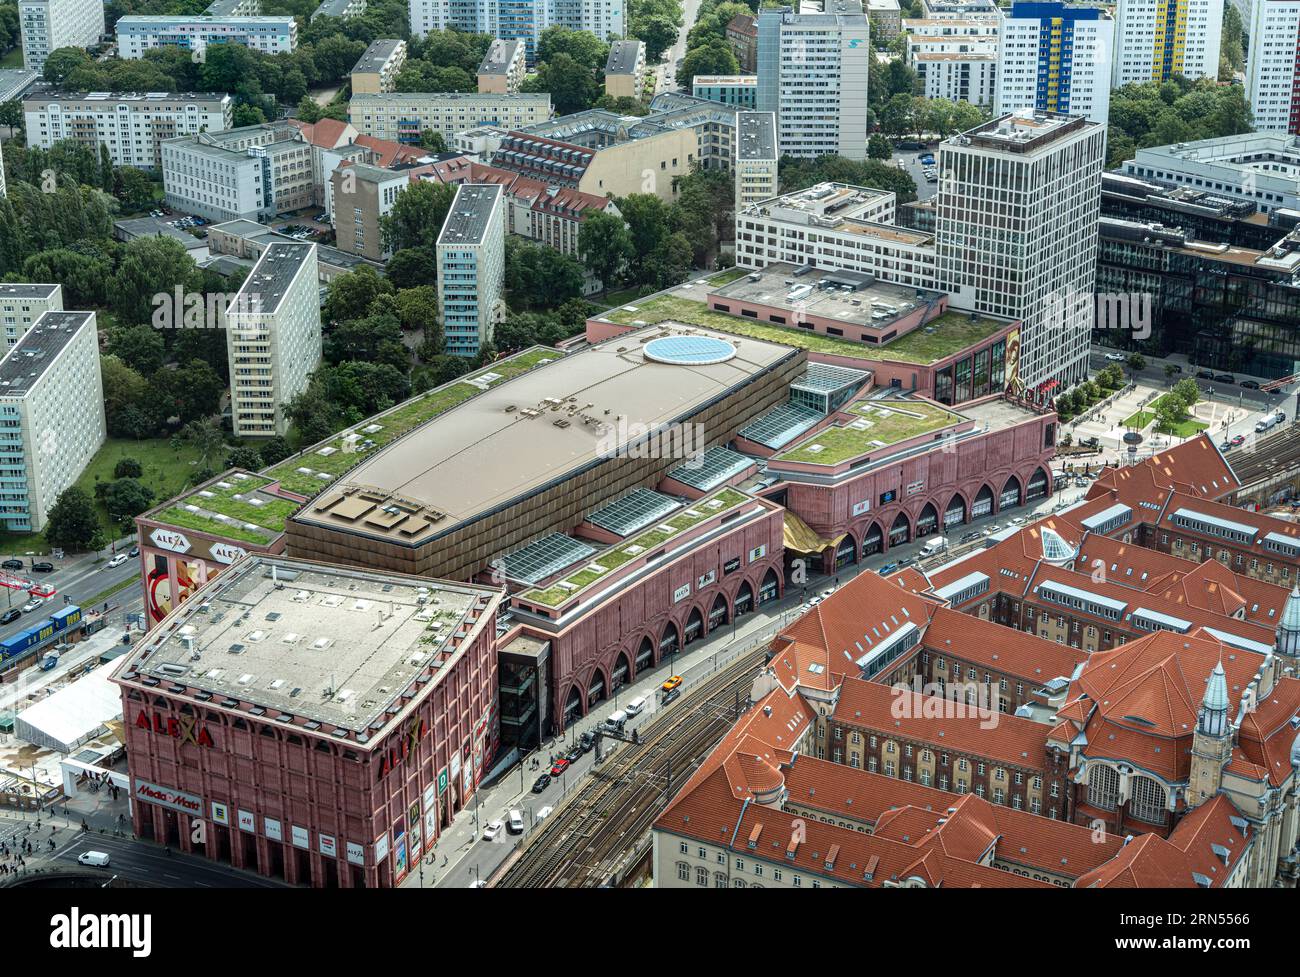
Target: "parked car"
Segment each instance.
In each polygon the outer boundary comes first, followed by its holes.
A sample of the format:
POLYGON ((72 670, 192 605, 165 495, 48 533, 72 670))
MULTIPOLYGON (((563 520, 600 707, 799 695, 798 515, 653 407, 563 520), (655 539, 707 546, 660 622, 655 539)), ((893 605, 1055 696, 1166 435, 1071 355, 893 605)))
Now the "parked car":
POLYGON ((54 563, 43 561, 34 563, 31 568, 33 572, 44 573, 53 572, 55 569, 54 563))
POLYGON ((468 884, 467 888, 476 889, 484 889, 488 887, 487 880, 477 879, 468 884))
POLYGON ((551 776, 547 773, 543 773, 537 778, 532 786, 532 792, 535 794, 541 794, 551 783, 551 776))
POLYGON ((1214 381, 1224 383, 1228 383, 1230 384, 1235 382, 1235 377, 1231 374, 1223 373, 1225 374, 1218 374, 1213 377, 1214 381))
POLYGON ((87 851, 80 854, 77 860, 79 864, 98 867, 107 867, 110 863, 110 855, 106 853, 98 851, 87 851))
POLYGON ((493 841, 502 830, 504 826, 502 820, 493 820, 484 827, 482 835, 483 840, 488 841, 493 841))
POLYGON ((675 675, 664 681, 661 686, 662 690, 666 692, 678 688, 683 682, 683 678, 679 675, 675 675))
POLYGON ((1113 362, 1122 362, 1126 359, 1122 353, 1114 352, 1112 353, 1107 353, 1104 358, 1108 361, 1113 362))
POLYGON ((133 558, 139 556, 140 550, 138 546, 133 546, 129 552, 128 555, 133 558))
POLYGON ((679 696, 681 692, 680 688, 675 688, 673 690, 661 693, 660 703, 665 706, 673 701, 679 696))
POLYGON ((1239 386, 1245 389, 1257 390, 1260 389, 1260 385, 1257 381, 1249 379, 1244 379, 1239 382, 1239 386))
POLYGON ((899 569, 899 563, 889 563, 881 567, 877 571, 880 576, 885 576, 891 574, 899 569))
POLYGON ((8 624, 21 617, 21 611, 16 608, 10 608, 0 615, 0 625, 8 624))
POLYGON ((525 826, 523 817, 520 809, 511 809, 508 814, 507 822, 508 826, 507 830, 512 834, 523 834, 525 826))
POLYGON ((569 764, 576 763, 578 759, 580 759, 583 753, 580 747, 575 745, 574 747, 569 750, 565 757, 569 764))
POLYGON ((1197 372, 1196 377, 1197 379, 1212 380, 1216 377, 1213 372, 1209 370, 1202 369, 1197 372))
POLYGON ((554 762, 549 772, 551 777, 557 777, 564 773, 570 765, 570 761, 562 756, 554 762))
POLYGON ((595 736, 589 732, 585 732, 580 736, 579 745, 583 753, 589 752, 595 746, 595 736))
POLYGON ((7 570, 21 571, 26 567, 22 560, 12 558, 3 561, 3 563, 0 563, 0 568, 7 570))
POLYGON ((647 704, 647 697, 643 696, 639 696, 629 701, 624 708, 629 716, 635 716, 641 713, 647 704))
POLYGON ((960 537, 960 542, 965 543, 982 538, 983 533, 979 531, 972 531, 966 533, 960 537))
POLYGON ((1230 441, 1231 446, 1236 447, 1244 443, 1246 439, 1244 435, 1239 434, 1232 437, 1230 441))

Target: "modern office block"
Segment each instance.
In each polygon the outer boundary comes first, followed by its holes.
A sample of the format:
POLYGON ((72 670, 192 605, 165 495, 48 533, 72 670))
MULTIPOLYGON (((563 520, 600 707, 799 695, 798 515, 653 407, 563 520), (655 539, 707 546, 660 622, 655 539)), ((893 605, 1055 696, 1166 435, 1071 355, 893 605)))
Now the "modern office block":
POLYGON ((949 293, 954 308, 1018 319, 1022 321, 1019 375, 1024 385, 1043 397, 1058 385, 1062 390, 1086 378, 1096 264, 1097 232, 1106 127, 1077 117, 1038 114, 1031 116, 1003 116, 945 141, 940 148, 941 177, 937 202, 938 288, 949 293))
POLYGON ((1009 12, 999 11, 1000 50, 995 115, 1027 110, 1071 114, 1104 124, 1107 120, 1111 82, 1111 57, 1115 25, 1107 13, 1099 8, 1069 5, 1058 2, 1015 2, 1009 12))
POLYGON ((872 55, 867 17, 859 0, 824 0, 820 12, 803 13, 788 7, 763 9, 758 17, 758 86, 756 110, 776 112, 780 153, 784 155, 816 157, 833 153, 857 160, 866 159, 868 70, 872 55))
POLYGON ((167 140, 160 144, 165 198, 169 207, 216 221, 269 216, 311 205, 315 202, 313 158, 313 145, 305 139, 298 127, 290 122, 276 122, 167 140))
POLYGON ((1124 174, 1168 186, 1202 190, 1253 204, 1264 215, 1281 209, 1300 210, 1300 137, 1274 132, 1256 132, 1143 149, 1121 165, 1124 174))
POLYGON ((74 483, 107 438, 97 333, 94 312, 46 311, 0 361, 0 523, 9 531, 34 532, 42 530, 59 495, 74 483))
POLYGON ((81 143, 98 157, 101 145, 108 148, 113 164, 152 171, 161 169, 161 143, 168 139, 226 130, 231 127, 233 99, 227 94, 141 93, 67 93, 37 90, 22 100, 28 144, 48 149, 57 141, 72 140, 81 143))
POLYGON ((751 111, 755 109, 757 96, 758 79, 756 75, 716 76, 697 75, 692 80, 692 94, 697 97, 751 111))
POLYGON ((393 171, 362 163, 339 165, 331 174, 332 191, 331 200, 336 236, 336 246, 343 251, 379 261, 390 256, 382 241, 380 219, 392 210, 398 196, 410 183, 410 176, 403 170, 393 171))
POLYGON ((18 10, 25 68, 41 72, 50 53, 62 47, 88 48, 97 45, 105 31, 104 4, 99 0, 20 0, 18 10))
POLYGON ((233 431, 236 437, 270 437, 284 434, 288 423, 283 411, 284 405, 304 389, 321 359, 322 339, 316 245, 305 243, 274 243, 267 247, 225 313, 230 377, 233 431))
POLYGON ((458 188, 437 242, 439 312, 443 323, 446 351, 450 354, 471 358, 492 341, 494 325, 501 315, 503 300, 505 234, 503 216, 503 189, 498 185, 465 184, 458 188))

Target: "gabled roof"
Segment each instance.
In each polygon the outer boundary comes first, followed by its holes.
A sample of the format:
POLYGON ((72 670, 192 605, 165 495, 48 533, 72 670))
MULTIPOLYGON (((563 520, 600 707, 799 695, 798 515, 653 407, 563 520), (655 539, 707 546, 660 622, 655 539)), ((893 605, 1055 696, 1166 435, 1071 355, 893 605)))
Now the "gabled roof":
POLYGON ((1070 677, 1079 663, 1087 660, 1088 654, 1082 650, 1044 639, 1032 633, 1006 627, 947 608, 936 608, 922 641, 923 645, 932 652, 947 653, 975 663, 1035 682, 1044 682, 1057 677, 1070 677))
POLYGON ((1136 465, 1107 469, 1097 478, 1088 494, 1089 499, 1100 490, 1114 489, 1127 504, 1133 496, 1136 500, 1151 499, 1150 488, 1174 490, 1203 499, 1218 499, 1239 488, 1241 483, 1212 440, 1204 433, 1173 448, 1155 455, 1136 465))

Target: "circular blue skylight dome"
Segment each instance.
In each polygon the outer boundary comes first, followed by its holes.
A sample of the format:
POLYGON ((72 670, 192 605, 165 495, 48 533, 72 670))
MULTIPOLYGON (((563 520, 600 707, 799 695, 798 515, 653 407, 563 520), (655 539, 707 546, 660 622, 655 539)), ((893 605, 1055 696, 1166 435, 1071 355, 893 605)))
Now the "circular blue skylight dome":
POLYGON ((711 336, 668 336, 654 339, 644 345, 644 351, 647 358, 661 363, 677 365, 705 365, 723 362, 735 356, 738 350, 732 343, 711 336))

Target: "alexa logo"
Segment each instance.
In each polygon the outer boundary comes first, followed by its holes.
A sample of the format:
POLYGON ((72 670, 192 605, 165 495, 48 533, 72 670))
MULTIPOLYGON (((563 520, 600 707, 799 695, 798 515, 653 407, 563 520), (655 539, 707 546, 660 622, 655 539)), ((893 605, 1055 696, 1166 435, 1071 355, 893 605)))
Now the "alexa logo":
POLYGON ((51 917, 50 946, 56 949, 129 949, 134 957, 148 957, 151 952, 151 916, 147 914, 107 914, 83 913, 75 906, 66 914, 57 914, 51 917))

